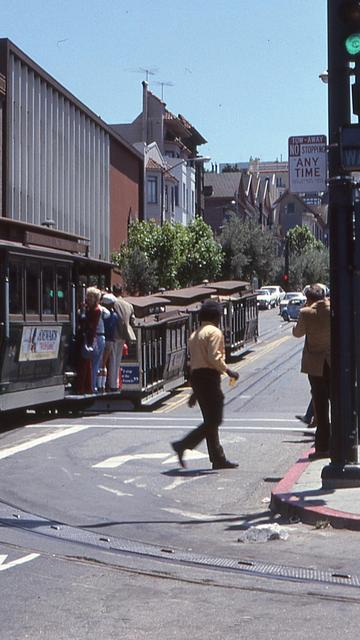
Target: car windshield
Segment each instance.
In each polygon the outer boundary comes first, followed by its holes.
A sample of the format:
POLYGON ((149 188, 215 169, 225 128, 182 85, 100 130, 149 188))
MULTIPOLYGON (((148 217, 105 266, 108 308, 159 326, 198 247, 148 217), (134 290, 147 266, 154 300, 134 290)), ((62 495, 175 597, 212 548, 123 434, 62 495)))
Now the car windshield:
POLYGON ((276 287, 268 287, 265 289, 271 293, 272 291, 276 291, 276 287))
POLYGON ((284 299, 286 300, 290 300, 291 299, 299 296, 299 293, 297 292, 289 292, 288 294, 287 292, 284 299))
POLYGON ((260 290, 256 291, 257 295, 268 295, 271 293, 267 290, 264 289, 260 290))

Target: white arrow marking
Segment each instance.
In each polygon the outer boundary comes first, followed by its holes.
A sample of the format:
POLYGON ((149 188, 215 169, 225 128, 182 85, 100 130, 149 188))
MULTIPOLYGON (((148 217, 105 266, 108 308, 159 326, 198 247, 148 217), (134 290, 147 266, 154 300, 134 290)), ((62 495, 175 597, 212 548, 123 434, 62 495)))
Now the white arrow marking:
POLYGON ((166 458, 170 455, 167 453, 154 453, 152 454, 139 454, 116 456, 112 457, 105 460, 94 465, 93 464, 93 468, 115 468, 120 466, 128 462, 133 460, 150 459, 161 459, 166 458))
MULTIPOLYGON (((208 458, 208 455, 204 453, 200 452, 196 450, 186 450, 185 454, 184 455, 184 461, 193 460, 207 458, 208 458)), ((177 456, 171 456, 166 460, 161 463, 164 464, 173 464, 179 461, 177 456)))
POLYGON ((3 571, 13 567, 30 561, 40 556, 40 554, 32 553, 16 560, 5 563, 6 558, 8 557, 6 553, 6 555, 0 555, 0 571, 3 571))

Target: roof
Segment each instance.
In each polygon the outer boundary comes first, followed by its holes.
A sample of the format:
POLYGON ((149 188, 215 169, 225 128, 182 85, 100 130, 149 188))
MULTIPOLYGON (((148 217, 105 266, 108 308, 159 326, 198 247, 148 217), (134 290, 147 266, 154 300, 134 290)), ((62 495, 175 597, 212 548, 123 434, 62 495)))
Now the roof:
POLYGON ((202 287, 206 288, 216 289, 217 294, 225 294, 229 295, 238 291, 243 290, 250 286, 250 282, 235 280, 226 281, 210 282, 202 287))
POLYGON ((233 197, 239 190, 240 182, 242 174, 241 172, 226 172, 221 174, 209 172, 204 172, 204 186, 207 187, 211 186, 214 189, 211 197, 224 198, 233 197))
POLYGON ((216 290, 209 287, 204 287, 204 285, 200 285, 198 286, 190 287, 181 289, 177 289, 166 291, 164 293, 165 298, 169 299, 171 303, 174 302, 179 305, 192 304, 196 302, 207 298, 217 293, 216 290))
POLYGON ((148 295, 146 296, 128 296, 124 299, 135 307, 142 309, 153 306, 158 305, 164 305, 169 303, 171 301, 160 295, 148 295))

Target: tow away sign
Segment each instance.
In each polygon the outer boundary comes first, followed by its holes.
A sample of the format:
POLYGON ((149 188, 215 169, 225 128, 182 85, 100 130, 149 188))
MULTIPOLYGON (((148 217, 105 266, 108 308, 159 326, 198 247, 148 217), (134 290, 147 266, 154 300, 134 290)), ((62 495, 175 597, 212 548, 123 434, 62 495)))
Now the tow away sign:
POLYGON ((326 152, 326 135, 311 135, 309 136, 294 136, 289 138, 289 188, 291 193, 305 193, 322 192, 326 190, 326 169, 327 165, 326 152))

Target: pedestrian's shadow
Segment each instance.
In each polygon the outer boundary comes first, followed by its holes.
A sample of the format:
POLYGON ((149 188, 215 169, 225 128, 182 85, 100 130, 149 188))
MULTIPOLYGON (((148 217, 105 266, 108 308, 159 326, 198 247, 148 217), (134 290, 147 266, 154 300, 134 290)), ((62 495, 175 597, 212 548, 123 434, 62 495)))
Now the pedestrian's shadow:
POLYGON ((169 477, 191 477, 211 475, 214 473, 212 470, 207 469, 201 470, 181 469, 177 468, 177 469, 168 470, 168 471, 161 472, 161 476, 162 475, 169 477))
POLYGON ((272 512, 273 511, 269 510, 265 511, 252 513, 239 514, 238 519, 243 522, 227 526, 225 530, 232 531, 236 531, 245 530, 254 525, 267 524, 289 524, 289 518, 280 515, 272 512))

